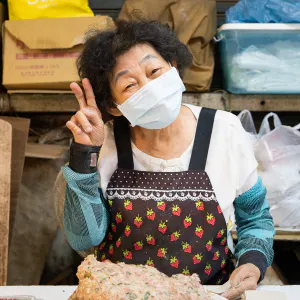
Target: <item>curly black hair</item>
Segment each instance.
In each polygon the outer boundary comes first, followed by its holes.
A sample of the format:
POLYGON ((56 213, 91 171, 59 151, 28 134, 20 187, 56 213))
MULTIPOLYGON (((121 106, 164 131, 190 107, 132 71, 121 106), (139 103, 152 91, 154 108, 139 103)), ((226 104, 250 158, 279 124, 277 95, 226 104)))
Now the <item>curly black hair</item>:
POLYGON ((109 82, 110 75, 116 63, 116 58, 132 48, 134 45, 146 43, 150 45, 168 62, 176 62, 181 77, 186 67, 192 63, 192 55, 184 44, 179 41, 175 33, 171 31, 168 25, 164 25, 156 21, 126 21, 120 20, 116 22, 116 28, 105 31, 93 31, 88 33, 84 48, 80 56, 77 61, 78 72, 81 79, 85 78, 89 79, 93 88, 96 98, 97 105, 102 113, 107 115, 107 110, 113 106, 113 100, 111 94, 109 82))

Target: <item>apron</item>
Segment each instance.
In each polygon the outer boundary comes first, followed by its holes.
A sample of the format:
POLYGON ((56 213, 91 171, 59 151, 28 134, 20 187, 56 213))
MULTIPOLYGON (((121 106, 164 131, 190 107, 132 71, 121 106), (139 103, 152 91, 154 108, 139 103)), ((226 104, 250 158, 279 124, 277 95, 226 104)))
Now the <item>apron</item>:
POLYGON ((187 275, 195 273, 199 275, 202 284, 221 284, 227 281, 233 268, 230 252, 227 243, 227 225, 205 168, 216 111, 211 109, 202 108, 198 122, 191 159, 188 172, 157 172, 135 171, 134 167, 128 121, 123 117, 118 118, 113 125, 118 156, 118 168, 112 176, 107 188, 107 196, 111 217, 111 223, 105 238, 97 250, 97 258, 101 261, 108 259, 115 263, 122 262, 129 264, 141 264, 154 267, 169 276, 180 273, 187 275))

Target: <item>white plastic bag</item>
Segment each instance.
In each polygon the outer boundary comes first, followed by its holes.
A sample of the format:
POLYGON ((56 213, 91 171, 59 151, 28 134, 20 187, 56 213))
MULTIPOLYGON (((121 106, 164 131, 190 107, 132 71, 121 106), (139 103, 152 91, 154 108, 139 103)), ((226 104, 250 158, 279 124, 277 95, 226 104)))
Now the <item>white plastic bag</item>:
POLYGON ((300 124, 294 127, 284 126, 276 113, 269 113, 263 120, 257 135, 252 116, 249 111, 242 111, 239 115, 242 124, 246 131, 250 134, 252 138, 255 156, 259 164, 258 172, 261 177, 263 182, 267 189, 267 199, 271 209, 270 210, 273 217, 275 226, 282 227, 300 227, 300 131, 300 124), (270 128, 270 118, 273 118, 274 129, 270 128))
POLYGON ((260 127, 259 132, 259 136, 262 136, 266 134, 271 132, 272 130, 269 121, 271 117, 273 118, 274 128, 274 129, 279 127, 282 126, 282 123, 279 117, 276 113, 270 112, 272 113, 267 114, 264 118, 260 127))
POLYGON ((276 114, 272 113, 265 117, 260 128, 257 141, 254 145, 255 156, 259 164, 259 173, 267 189, 267 199, 271 207, 271 213, 274 219, 274 225, 282 227, 289 227, 300 226, 300 133, 297 129, 299 125, 295 128, 282 125, 279 118, 276 114), (274 120, 274 130, 271 130, 269 122, 271 116, 274 120))
POLYGON ((244 110, 239 113, 238 118, 239 118, 241 122, 243 127, 247 133, 249 133, 250 136, 253 144, 257 141, 257 133, 252 115, 250 111, 248 110, 244 110))
POLYGON ((239 113, 238 117, 240 120, 242 124, 244 129, 249 133, 254 134, 252 135, 257 135, 257 133, 254 122, 251 112, 248 110, 244 110, 239 113))

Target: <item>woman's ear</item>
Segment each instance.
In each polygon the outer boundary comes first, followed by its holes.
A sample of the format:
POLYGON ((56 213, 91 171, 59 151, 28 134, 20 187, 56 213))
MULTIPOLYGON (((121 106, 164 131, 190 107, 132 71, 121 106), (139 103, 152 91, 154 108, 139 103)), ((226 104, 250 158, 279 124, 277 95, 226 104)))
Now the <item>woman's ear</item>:
POLYGON ((174 67, 178 70, 177 64, 176 60, 172 60, 170 63, 172 67, 174 67))
POLYGON ((112 116, 119 117, 117 116, 122 116, 122 114, 118 108, 116 107, 112 107, 108 109, 108 113, 112 115, 112 116))

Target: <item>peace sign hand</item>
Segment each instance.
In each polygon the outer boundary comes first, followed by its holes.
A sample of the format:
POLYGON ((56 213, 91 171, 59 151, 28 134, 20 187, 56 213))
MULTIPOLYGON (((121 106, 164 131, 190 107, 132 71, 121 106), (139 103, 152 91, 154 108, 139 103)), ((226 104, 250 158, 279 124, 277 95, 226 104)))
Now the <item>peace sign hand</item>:
POLYGON ((87 78, 82 80, 82 84, 84 89, 85 95, 80 87, 77 83, 73 82, 70 86, 79 103, 80 109, 66 124, 67 128, 71 130, 74 137, 75 142, 81 144, 95 146, 100 146, 103 144, 104 136, 104 125, 101 113, 97 106, 92 86, 87 78))

